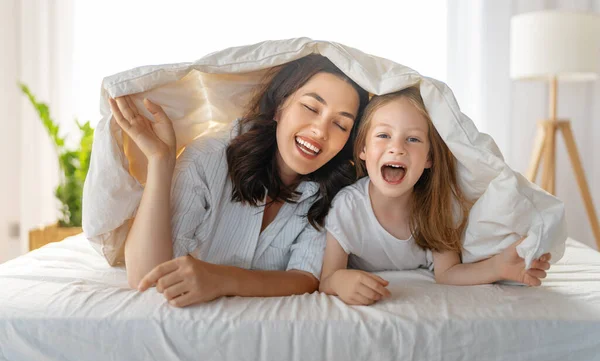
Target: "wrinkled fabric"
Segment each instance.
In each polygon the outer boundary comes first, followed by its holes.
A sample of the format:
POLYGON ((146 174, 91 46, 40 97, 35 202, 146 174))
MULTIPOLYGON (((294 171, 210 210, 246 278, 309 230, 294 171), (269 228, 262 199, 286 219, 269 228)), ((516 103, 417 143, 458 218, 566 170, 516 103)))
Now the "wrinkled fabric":
POLYGON ((112 118, 107 98, 131 94, 139 110, 151 117, 141 103, 145 97, 162 106, 174 123, 178 148, 182 148, 196 137, 227 127, 230 121, 240 116, 255 87, 269 69, 313 53, 324 55, 367 91, 377 95, 397 91, 418 83, 427 109, 436 128, 458 161, 458 178, 466 197, 474 202, 463 239, 464 250, 462 257, 464 262, 474 262, 498 253, 518 239, 527 236, 517 249, 528 268, 532 260, 550 251, 554 263, 563 256, 567 234, 563 203, 508 167, 492 137, 478 131, 471 119, 461 112, 452 92, 443 82, 423 76, 407 67, 337 43, 300 38, 280 41, 267 41, 253 45, 230 48, 210 54, 194 62, 139 67, 103 79, 100 108, 102 117, 96 129, 91 162, 83 197, 83 228, 87 237, 111 265, 122 263, 124 241, 141 198, 146 170, 146 160, 138 148, 121 131, 112 118))
POLYGON ((173 308, 154 287, 142 292, 129 289, 125 268, 108 266, 103 257, 97 254, 83 236, 79 235, 47 246, 0 265, 0 360, 48 361, 87 360, 201 360, 240 361, 285 360, 296 361, 319 360, 421 360, 425 361, 472 360, 599 360, 600 341, 600 253, 572 239, 568 240, 565 256, 551 268, 541 287, 508 286, 504 285, 454 286, 436 284, 432 273, 424 269, 377 273, 391 283, 387 286, 392 296, 369 306, 348 306, 337 297, 319 293, 279 297, 222 297, 214 301, 184 308, 173 308))

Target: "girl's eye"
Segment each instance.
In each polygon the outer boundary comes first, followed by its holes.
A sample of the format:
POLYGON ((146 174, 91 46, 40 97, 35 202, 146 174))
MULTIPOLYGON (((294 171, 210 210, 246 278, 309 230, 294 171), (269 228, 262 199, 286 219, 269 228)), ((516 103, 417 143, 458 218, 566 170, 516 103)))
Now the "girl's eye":
POLYGON ((420 142, 420 139, 414 137, 410 137, 409 136, 408 141, 412 143, 419 142, 420 142))
POLYGON ((379 138, 385 139, 389 138, 389 135, 384 133, 380 133, 375 136, 379 138))
POLYGON ((313 108, 305 104, 302 105, 308 110, 314 113, 317 113, 316 109, 313 108))

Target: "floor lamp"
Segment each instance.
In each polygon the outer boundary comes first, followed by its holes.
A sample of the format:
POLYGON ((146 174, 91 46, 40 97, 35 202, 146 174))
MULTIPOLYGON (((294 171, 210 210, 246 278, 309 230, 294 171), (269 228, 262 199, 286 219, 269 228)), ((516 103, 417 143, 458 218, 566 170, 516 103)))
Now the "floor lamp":
POLYGON ((600 62, 600 15, 591 13, 556 11, 540 11, 516 15, 511 20, 511 54, 510 58, 511 78, 525 80, 546 80, 549 85, 549 119, 538 122, 538 129, 527 177, 530 181, 535 182, 540 164, 544 164, 540 186, 551 194, 555 194, 556 150, 556 134, 561 133, 563 137, 578 186, 580 190, 598 249, 600 250, 600 226, 575 142, 569 120, 557 118, 557 103, 558 81, 592 81, 597 79, 600 62))

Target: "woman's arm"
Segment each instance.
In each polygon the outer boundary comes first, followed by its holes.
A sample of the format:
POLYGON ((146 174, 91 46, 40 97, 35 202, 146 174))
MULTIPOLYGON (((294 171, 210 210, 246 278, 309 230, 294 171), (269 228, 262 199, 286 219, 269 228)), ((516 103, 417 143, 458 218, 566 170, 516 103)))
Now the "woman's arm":
POLYGON ((310 273, 298 270, 274 271, 248 270, 232 266, 218 265, 199 260, 191 256, 184 256, 169 261, 158 266, 145 276, 140 283, 139 291, 144 291, 155 284, 158 292, 163 294, 170 304, 179 307, 210 301, 222 296, 270 297, 309 293, 315 292, 318 286, 318 280, 310 273))
POLYGON ((147 180, 139 207, 125 243, 125 259, 127 271, 128 283, 132 288, 136 288, 143 277, 155 267, 160 264, 171 259, 173 255, 173 249, 171 235, 170 199, 171 183, 175 161, 175 134, 171 121, 164 112, 161 107, 145 99, 144 104, 153 116, 154 122, 150 121, 140 113, 130 97, 126 96, 109 100, 113 116, 120 127, 135 143, 145 155, 148 161, 147 180))
POLYGON ((505 249, 504 251, 485 260, 477 262, 465 264, 461 263, 459 254, 455 252, 449 251, 439 253, 433 252, 435 278, 437 283, 455 285, 469 285, 488 284, 503 280, 509 280, 518 282, 533 286, 540 286, 541 280, 546 277, 546 271, 551 266, 548 262, 550 258, 550 254, 545 254, 537 260, 535 260, 529 270, 525 270, 525 264, 523 259, 519 257, 516 248, 523 238, 505 249))
POLYGON ((140 204, 125 243, 125 258, 128 282, 131 288, 137 288, 142 278, 156 266, 173 258, 173 249, 171 227, 170 202, 171 181, 174 167, 168 159, 156 159, 149 160, 147 179, 140 204))

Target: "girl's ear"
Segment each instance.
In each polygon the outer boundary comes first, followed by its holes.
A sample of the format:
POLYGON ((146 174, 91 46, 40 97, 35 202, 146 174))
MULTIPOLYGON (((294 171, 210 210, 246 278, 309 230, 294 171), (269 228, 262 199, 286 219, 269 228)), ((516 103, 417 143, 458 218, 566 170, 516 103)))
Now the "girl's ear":
POLYGON ((359 157, 361 160, 366 161, 366 147, 363 147, 363 150, 360 152, 359 157))
POLYGON ((432 162, 431 157, 432 156, 428 155, 428 159, 426 163, 425 164, 425 169, 430 169, 432 166, 432 162))

